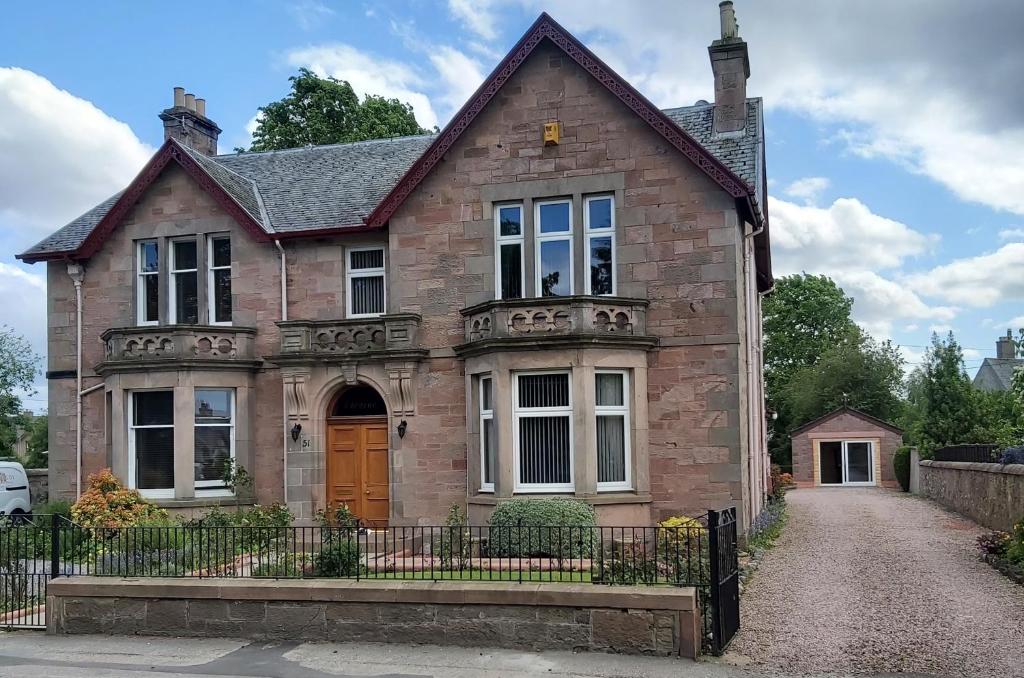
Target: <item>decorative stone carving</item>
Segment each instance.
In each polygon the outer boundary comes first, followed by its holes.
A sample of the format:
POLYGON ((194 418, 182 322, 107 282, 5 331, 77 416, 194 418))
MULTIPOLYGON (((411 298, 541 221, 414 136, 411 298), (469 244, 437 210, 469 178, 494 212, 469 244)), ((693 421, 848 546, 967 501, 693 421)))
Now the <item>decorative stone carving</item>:
POLYGON ((287 415, 290 420, 307 420, 309 417, 305 387, 310 373, 305 370, 287 370, 282 373, 284 385, 287 415))
POLYGON ((103 362, 96 368, 101 374, 119 370, 138 370, 162 364, 217 363, 242 367, 256 367, 259 363, 254 354, 254 342, 255 328, 175 325, 109 329, 101 336, 105 349, 103 362))
POLYGON ((562 307, 524 308, 510 313, 508 319, 508 331, 509 335, 540 333, 563 333, 569 331, 572 326, 569 306, 562 307))
POLYGON ((392 409, 395 415, 410 416, 415 415, 415 406, 413 382, 416 366, 414 362, 406 363, 390 363, 385 366, 389 377, 389 392, 392 409))
POLYGON ((418 356, 424 353, 418 346, 418 332, 420 317, 414 314, 390 314, 371 319, 336 320, 320 321, 306 320, 284 321, 277 323, 281 330, 280 353, 271 359, 282 364, 337 360, 344 362, 378 358, 387 359, 396 356, 418 356))

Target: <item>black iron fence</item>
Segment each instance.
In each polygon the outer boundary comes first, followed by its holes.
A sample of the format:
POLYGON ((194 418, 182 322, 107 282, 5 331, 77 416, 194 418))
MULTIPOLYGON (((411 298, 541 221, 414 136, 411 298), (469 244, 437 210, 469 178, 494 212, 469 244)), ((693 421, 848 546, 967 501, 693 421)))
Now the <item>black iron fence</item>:
POLYGON ((934 460, 938 461, 959 462, 971 462, 994 463, 999 461, 999 446, 990 444, 965 444, 949 446, 937 449, 934 453, 934 460))

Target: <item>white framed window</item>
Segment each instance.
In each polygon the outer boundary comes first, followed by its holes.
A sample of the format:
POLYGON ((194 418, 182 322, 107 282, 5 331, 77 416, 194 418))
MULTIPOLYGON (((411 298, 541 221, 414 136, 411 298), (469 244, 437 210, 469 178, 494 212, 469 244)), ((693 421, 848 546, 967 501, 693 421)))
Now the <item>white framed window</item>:
POLYGON ((631 490, 630 427, 628 372, 619 370, 600 370, 595 373, 596 453, 597 461, 597 491, 631 490))
POLYGON ((535 246, 536 295, 541 297, 554 296, 568 296, 574 294, 573 264, 572 201, 567 199, 539 201, 535 203, 535 246))
POLYGON ((137 264, 137 325, 156 325, 159 321, 159 246, 157 241, 138 241, 136 254, 137 264))
POLYGON ((587 290, 590 295, 616 295, 615 266, 616 262, 615 247, 615 222, 614 197, 610 195, 584 197, 584 225, 587 261, 585 265, 587 290))
POLYGON ((480 492, 495 492, 496 454, 496 444, 494 423, 493 390, 493 379, 489 376, 484 376, 479 379, 479 417, 481 477, 480 492))
POLYGON ((194 392, 195 415, 194 424, 194 478, 196 490, 225 492, 229 490, 224 481, 226 467, 235 457, 235 389, 211 388, 196 388, 194 392))
POLYGON ((513 412, 514 452, 516 477, 515 492, 574 492, 571 374, 567 371, 515 373, 513 412))
POLYGON ((495 289, 497 299, 516 299, 523 298, 525 294, 524 286, 525 280, 524 244, 525 226, 523 222, 523 208, 521 204, 495 205, 494 211, 496 242, 496 278, 495 289))
POLYGON ((349 248, 346 255, 347 297, 347 317, 372 317, 384 314, 386 309, 385 252, 383 246, 349 248))
POLYGON ((231 271, 231 244, 230 237, 225 235, 210 236, 207 240, 207 301, 209 320, 210 325, 230 325, 232 320, 231 271))
POLYGON ((129 486, 139 490, 143 496, 153 498, 172 498, 174 494, 174 452, 173 391, 169 390, 130 392, 128 403, 129 441, 129 486))
POLYGON ((171 241, 169 270, 170 270, 169 298, 170 324, 198 324, 199 316, 197 243, 195 239, 171 241))

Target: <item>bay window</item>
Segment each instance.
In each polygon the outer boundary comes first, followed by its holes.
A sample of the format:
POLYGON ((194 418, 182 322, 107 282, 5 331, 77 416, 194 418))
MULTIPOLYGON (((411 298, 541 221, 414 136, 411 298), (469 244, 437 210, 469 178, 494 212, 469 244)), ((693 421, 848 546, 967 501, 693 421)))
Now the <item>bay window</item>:
POLYGON ((536 289, 539 297, 573 295, 573 257, 572 204, 570 200, 550 200, 535 202, 536 212, 535 224, 536 234, 536 289))
POLYGON ((614 295, 616 290, 615 279, 614 197, 608 196, 590 196, 584 199, 584 229, 586 237, 587 257, 586 274, 588 293, 594 295, 614 295))
POLYGON ((159 323, 159 244, 155 241, 140 241, 137 246, 137 307, 137 324, 142 325, 151 325, 159 323))
POLYGON ((347 317, 373 317, 386 313, 385 252, 383 246, 350 248, 347 253, 347 317))
POLYGON ((174 497, 174 451, 173 390, 132 392, 129 401, 129 475, 132 486, 148 497, 174 497))
POLYGON ((495 209, 496 221, 495 227, 497 251, 496 276, 496 287, 499 299, 517 299, 524 297, 524 238, 523 207, 518 205, 501 205, 495 209))
POLYGON ((597 487, 598 491, 631 489, 629 449, 629 414, 628 377, 625 371, 598 371, 595 375, 595 403, 597 459, 597 487))
POLYGON ((199 316, 198 299, 198 269, 197 242, 193 239, 189 240, 171 241, 171 260, 170 265, 171 283, 169 286, 170 324, 197 324, 199 316))
POLYGON ((513 426, 515 441, 516 491, 552 492, 570 491, 574 489, 573 468, 571 378, 569 372, 517 373, 515 377, 513 412, 513 426))
POLYGON ((229 236, 211 236, 207 242, 207 287, 209 324, 230 324, 232 319, 231 276, 231 244, 229 236))
POLYGON ((480 490, 486 492, 493 492, 495 485, 495 469, 496 447, 493 404, 493 379, 489 377, 481 377, 479 381, 480 389, 479 399, 480 423, 479 427, 480 433, 481 481, 480 490))
POLYGON ((195 489, 200 490, 225 490, 224 476, 227 466, 234 458, 234 389, 218 389, 196 388, 194 400, 195 417, 194 430, 194 449, 195 489))

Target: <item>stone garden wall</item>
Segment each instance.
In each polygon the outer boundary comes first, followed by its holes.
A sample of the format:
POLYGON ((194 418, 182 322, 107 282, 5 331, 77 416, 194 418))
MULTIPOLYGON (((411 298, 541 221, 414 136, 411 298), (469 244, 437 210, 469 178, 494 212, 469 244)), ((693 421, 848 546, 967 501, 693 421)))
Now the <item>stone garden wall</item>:
POLYGON ((925 461, 920 462, 920 493, 990 529, 1010 532, 1014 523, 1024 517, 1024 464, 1001 465, 992 463, 925 461))

